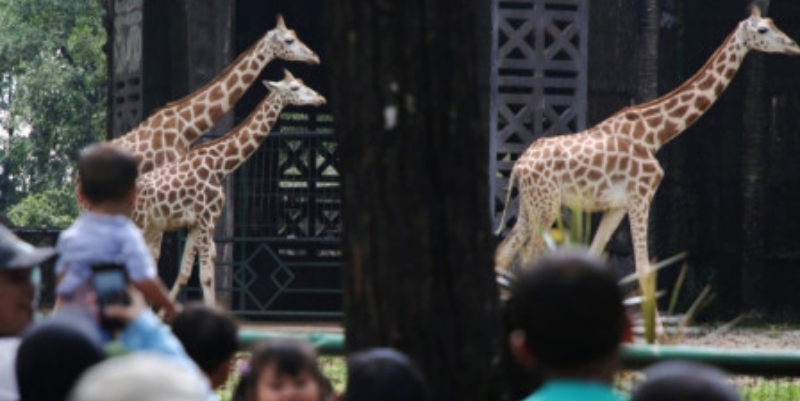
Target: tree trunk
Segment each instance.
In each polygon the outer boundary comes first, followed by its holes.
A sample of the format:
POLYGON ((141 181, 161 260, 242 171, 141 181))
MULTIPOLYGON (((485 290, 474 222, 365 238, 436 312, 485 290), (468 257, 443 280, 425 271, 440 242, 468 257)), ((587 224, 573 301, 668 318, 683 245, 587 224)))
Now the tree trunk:
POLYGON ((423 2, 342 0, 328 3, 330 25, 329 48, 332 90, 331 97, 340 144, 343 203, 342 210, 347 351, 353 351, 373 346, 393 346, 409 354, 420 365, 431 388, 432 399, 453 400, 462 399, 485 400, 497 397, 489 379, 500 342, 499 301, 492 267, 493 239, 490 225, 488 155, 488 94, 478 90, 482 79, 488 79, 488 58, 479 54, 490 49, 479 45, 479 35, 489 35, 489 0, 442 0, 423 2))
MULTIPOLYGON (((753 308, 760 304, 759 295, 763 276, 765 244, 765 233, 764 220, 766 216, 766 199, 765 186, 767 157, 766 152, 766 137, 768 133, 768 108, 764 88, 765 67, 763 55, 754 51, 745 61, 744 72, 746 83, 744 101, 742 141, 742 191, 743 195, 742 214, 742 281, 741 286, 742 305, 746 308, 753 308)), ((759 2, 762 14, 766 17, 768 2, 759 2)))

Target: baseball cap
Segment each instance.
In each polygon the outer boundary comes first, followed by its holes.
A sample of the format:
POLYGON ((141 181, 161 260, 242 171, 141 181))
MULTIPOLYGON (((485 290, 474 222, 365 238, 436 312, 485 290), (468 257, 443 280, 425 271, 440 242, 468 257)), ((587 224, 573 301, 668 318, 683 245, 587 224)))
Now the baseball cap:
POLYGON ((0 224, 0 270, 5 269, 17 269, 30 268, 47 261, 56 255, 55 249, 49 247, 45 247, 37 248, 21 240, 8 229, 0 224))

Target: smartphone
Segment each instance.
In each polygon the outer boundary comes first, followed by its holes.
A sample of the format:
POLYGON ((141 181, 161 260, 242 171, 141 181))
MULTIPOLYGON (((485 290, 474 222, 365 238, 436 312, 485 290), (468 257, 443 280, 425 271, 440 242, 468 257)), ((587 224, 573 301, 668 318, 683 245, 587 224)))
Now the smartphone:
POLYGON ((103 312, 105 307, 111 305, 127 305, 131 302, 127 292, 128 281, 126 267, 120 264, 98 264, 92 266, 91 284, 95 292, 99 311, 101 327, 109 331, 115 331, 124 327, 125 323, 118 319, 106 317, 103 312))

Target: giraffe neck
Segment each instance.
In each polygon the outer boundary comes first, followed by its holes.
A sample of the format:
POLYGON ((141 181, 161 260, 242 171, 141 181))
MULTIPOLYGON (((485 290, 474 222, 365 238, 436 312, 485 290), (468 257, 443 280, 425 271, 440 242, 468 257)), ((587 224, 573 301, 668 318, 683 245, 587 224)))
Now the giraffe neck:
POLYGON ((275 56, 273 52, 269 47, 270 32, 243 53, 214 79, 188 96, 173 103, 185 125, 181 136, 187 147, 196 141, 220 120, 236 103, 257 78, 262 70, 275 56))
POLYGON ((621 113, 621 118, 631 123, 630 129, 623 131, 631 134, 635 142, 643 143, 653 154, 662 146, 679 135, 709 109, 731 82, 749 49, 745 44, 741 25, 731 33, 700 70, 688 80, 671 92, 650 102, 631 107, 621 113))
POLYGON ((213 163, 210 170, 220 181, 229 175, 254 154, 262 142, 267 138, 279 115, 286 103, 283 98, 273 92, 268 95, 245 120, 226 135, 218 139, 201 144, 190 151, 190 155, 195 154, 211 155, 212 157, 206 159, 213 163))

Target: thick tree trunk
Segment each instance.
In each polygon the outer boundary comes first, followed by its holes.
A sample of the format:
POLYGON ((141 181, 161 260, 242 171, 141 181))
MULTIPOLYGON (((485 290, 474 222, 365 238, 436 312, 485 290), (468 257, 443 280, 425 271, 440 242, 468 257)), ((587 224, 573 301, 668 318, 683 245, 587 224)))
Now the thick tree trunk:
POLYGON ((331 101, 339 134, 343 188, 343 238, 347 350, 352 351, 373 346, 394 346, 407 353, 422 366, 435 400, 484 400, 497 397, 491 386, 492 365, 500 342, 498 298, 492 266, 493 240, 491 233, 488 188, 488 108, 479 87, 482 79, 488 79, 488 58, 480 56, 479 35, 489 35, 490 2, 486 0, 442 0, 422 2, 341 0, 328 3, 330 27, 330 59, 332 86, 331 101))
MULTIPOLYGON (((762 54, 754 52, 745 60, 744 71, 746 82, 744 101, 742 141, 742 187, 743 197, 742 214, 742 285, 741 289, 742 303, 745 308, 753 308, 760 304, 759 295, 763 278, 765 243, 766 192, 765 187, 767 157, 766 152, 766 141, 769 125, 768 106, 764 88, 765 66, 762 54)), ((768 1, 758 2, 764 16, 766 16, 768 1)))

